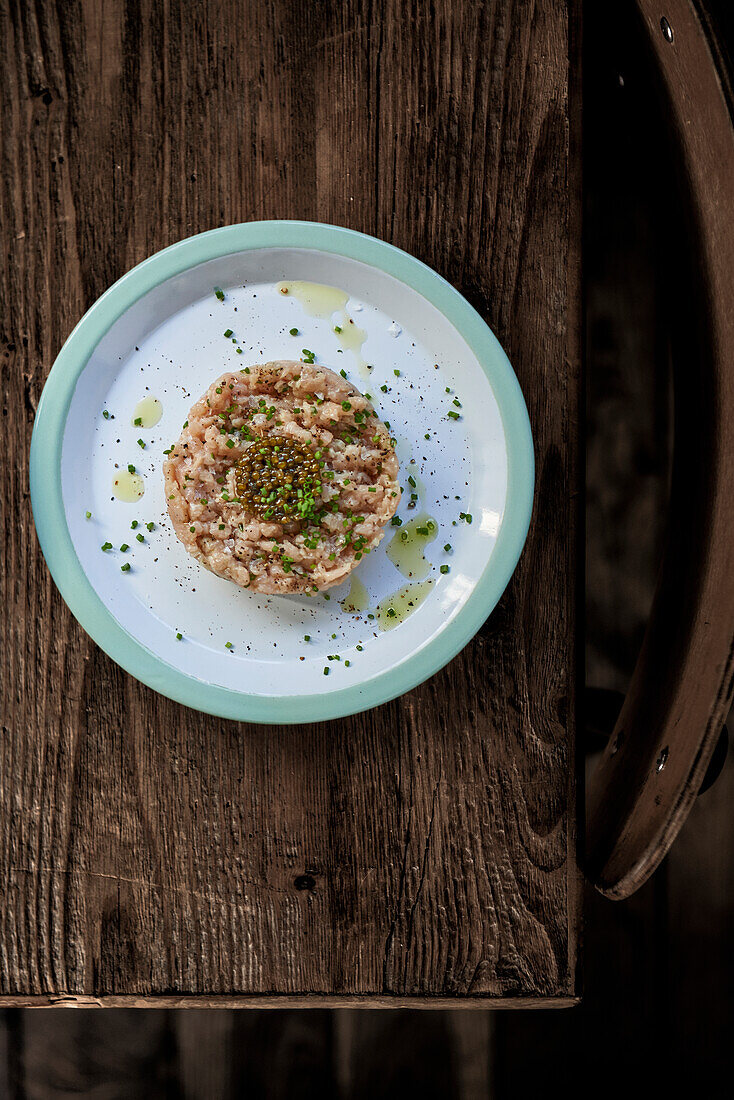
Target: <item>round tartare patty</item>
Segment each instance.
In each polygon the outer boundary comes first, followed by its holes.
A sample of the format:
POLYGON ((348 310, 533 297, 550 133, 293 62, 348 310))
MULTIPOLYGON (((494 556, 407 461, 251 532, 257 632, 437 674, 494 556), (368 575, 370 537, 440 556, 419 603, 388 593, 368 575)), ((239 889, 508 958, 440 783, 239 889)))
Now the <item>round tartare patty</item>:
POLYGON ((177 535, 188 551, 210 571, 243 587, 267 594, 312 593, 338 584, 380 540, 400 501, 397 457, 386 426, 378 419, 369 400, 332 370, 298 361, 275 361, 222 375, 190 409, 185 428, 163 464, 168 509, 177 535))

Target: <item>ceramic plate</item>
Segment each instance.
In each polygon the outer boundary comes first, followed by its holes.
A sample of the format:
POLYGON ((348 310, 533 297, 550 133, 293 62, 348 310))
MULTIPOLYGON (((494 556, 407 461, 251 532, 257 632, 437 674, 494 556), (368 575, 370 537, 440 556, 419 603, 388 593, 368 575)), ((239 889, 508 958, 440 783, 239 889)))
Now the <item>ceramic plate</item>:
POLYGON ((417 685, 449 661, 476 632, 498 601, 516 564, 526 536, 533 493, 533 449, 527 413, 515 375, 494 335, 471 306, 449 284, 419 261, 383 242, 345 229, 300 222, 264 222, 225 227, 183 241, 142 262, 102 296, 77 325, 54 363, 38 409, 31 446, 31 492, 35 522, 46 561, 66 603, 89 634, 123 668, 154 689, 195 709, 246 721, 297 722, 334 718, 375 706, 417 685), (168 520, 161 469, 164 449, 177 439, 189 408, 219 374, 256 362, 302 357, 306 348, 369 395, 397 441, 404 494, 398 512, 404 523, 421 514, 432 519, 436 537, 407 562, 389 546, 401 529, 390 526, 382 543, 343 585, 311 598, 259 596, 210 574, 185 553, 168 520), (143 478, 144 496, 132 503, 119 501, 114 487, 130 466, 143 478), (140 401, 158 400, 163 416, 151 428, 134 424, 140 401))

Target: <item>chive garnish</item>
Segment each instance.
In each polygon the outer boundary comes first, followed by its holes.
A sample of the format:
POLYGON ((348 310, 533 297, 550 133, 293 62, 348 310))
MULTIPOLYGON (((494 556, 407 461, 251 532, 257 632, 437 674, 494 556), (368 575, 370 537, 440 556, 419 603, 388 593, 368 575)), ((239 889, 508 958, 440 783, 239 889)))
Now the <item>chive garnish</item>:
POLYGON ((112 549, 112 544, 109 542, 105 542, 101 547, 102 550, 105 551, 112 549))
POLYGON ((179 632, 177 632, 176 635, 176 639, 178 640, 182 640, 183 635, 179 632))
POLYGON ((440 567, 440 573, 443 574, 448 574, 450 570, 450 569, 449 565, 443 563, 440 567))
POLYGON ((91 511, 86 511, 86 519, 88 520, 90 519, 92 515, 91 511))
POLYGON ((126 563, 121 566, 121 571, 126 572, 130 571, 131 568, 130 563, 126 563))
POLYGON ((233 331, 230 327, 224 331, 224 337, 227 338, 231 337, 233 335, 233 331))
POLYGON ((214 291, 216 298, 220 301, 224 301, 224 293, 220 287, 214 286, 214 291))
POLYGON ((289 334, 292 336, 296 336, 300 333, 299 332, 298 328, 294 327, 289 330, 289 334))

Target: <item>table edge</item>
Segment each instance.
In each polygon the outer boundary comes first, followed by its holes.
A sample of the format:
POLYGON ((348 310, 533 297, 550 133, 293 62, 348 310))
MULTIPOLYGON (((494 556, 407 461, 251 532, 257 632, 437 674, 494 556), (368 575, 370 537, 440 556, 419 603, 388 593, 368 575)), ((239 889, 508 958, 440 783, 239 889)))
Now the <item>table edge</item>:
POLYGON ((258 1008, 262 1009, 297 1008, 303 1009, 364 1008, 444 1009, 477 1009, 488 1010, 558 1008, 568 1008, 580 1005, 581 997, 576 995, 530 996, 401 996, 356 994, 352 995, 313 994, 209 995, 77 995, 60 993, 35 995, 0 995, 0 1008, 65 1008, 76 1009, 101 1008, 202 1008, 223 1009, 258 1008))

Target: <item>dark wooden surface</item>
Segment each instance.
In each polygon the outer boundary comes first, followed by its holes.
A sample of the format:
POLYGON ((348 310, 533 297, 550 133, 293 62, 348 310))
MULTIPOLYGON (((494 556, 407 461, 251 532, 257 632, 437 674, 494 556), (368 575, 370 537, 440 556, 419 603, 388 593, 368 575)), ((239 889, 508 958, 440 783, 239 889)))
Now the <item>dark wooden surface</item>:
MULTIPOLYGON (((15 1100, 87 1096, 97 1100, 172 1097, 200 1100, 321 1096, 346 1100, 413 1095, 469 1100, 537 1100, 538 1096, 594 1096, 600 1100, 618 1100, 622 1080, 651 1095, 698 1095, 710 1100, 728 1100, 734 1067, 730 1040, 734 1011, 734 954, 730 949, 734 900, 734 754, 730 751, 720 780, 698 800, 662 868, 632 899, 611 904, 589 887, 585 900, 583 1002, 572 1011, 535 1013, 342 1011, 219 1012, 0 1010, 0 1096, 15 1100)), ((588 381, 586 662, 589 684, 625 692, 648 616, 663 539, 669 474, 670 398, 668 281, 681 275, 667 229, 672 214, 661 200, 669 175, 662 124, 624 6, 611 24, 604 6, 589 4, 585 20, 585 285, 588 381)), ((734 12, 725 0, 720 13, 729 17, 730 34, 722 45, 734 46, 734 12)))
POLYGON ((603 892, 614 898, 630 895, 653 873, 674 840, 699 791, 734 694, 734 512, 731 495, 734 478, 734 186, 734 131, 724 90, 702 25, 690 0, 669 0, 661 22, 659 0, 637 0, 637 34, 646 41, 670 138, 671 184, 678 189, 674 241, 669 246, 682 261, 676 280, 667 283, 673 350, 675 441, 665 550, 648 627, 618 721, 588 787, 584 870, 603 892))
POLYGON ((4 0, 0 8, 2 114, 0 307, 5 431, 10 455, 2 482, 4 731, 0 751, 0 996, 85 998, 228 994, 404 997, 515 998, 524 1003, 562 1003, 577 994, 577 891, 574 772, 577 370, 577 178, 569 144, 569 29, 566 3, 386 3, 196 2, 4 0), (509 354, 527 397, 536 442, 537 486, 535 517, 521 564, 500 606, 464 653, 426 685, 395 702, 351 720, 297 728, 240 726, 186 711, 133 682, 88 641, 62 604, 43 564, 34 535, 27 490, 27 455, 33 415, 48 368, 74 323, 101 292, 134 263, 183 236, 226 223, 269 217, 311 218, 366 230, 416 254, 459 287, 492 325, 509 354))

